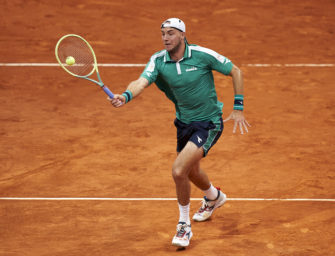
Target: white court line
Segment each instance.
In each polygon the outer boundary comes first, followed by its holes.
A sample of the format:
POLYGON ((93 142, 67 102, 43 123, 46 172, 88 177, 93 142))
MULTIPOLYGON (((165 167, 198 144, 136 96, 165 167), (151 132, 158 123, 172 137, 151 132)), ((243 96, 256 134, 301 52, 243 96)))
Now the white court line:
MULTIPOLYGON (((6 200, 29 201, 176 201, 176 198, 118 198, 96 197, 41 197, 0 197, 0 200, 6 200)), ((227 198, 227 201, 284 201, 307 202, 335 202, 335 199, 325 199, 303 198, 227 198)), ((202 200, 202 198, 191 198, 192 201, 198 201, 202 200)))
MULTIPOLYGON (((331 63, 326 64, 306 63, 298 63, 296 64, 243 64, 240 66, 251 67, 335 67, 335 64, 331 63)), ((0 67, 52 67, 59 66, 59 64, 57 63, 0 63, 0 67)), ((98 66, 103 67, 144 67, 147 65, 145 64, 130 64, 110 63, 106 63, 104 64, 98 64, 98 66)))
MULTIPOLYGON (((0 68, 1 66, 8 67, 57 67, 60 65, 57 63, 0 63, 0 68)), ((127 64, 111 63, 107 63, 105 64, 98 64, 98 66, 105 67, 144 67, 147 65, 145 64, 127 64)))
POLYGON ((335 65, 335 64, 322 64, 304 63, 299 63, 297 64, 242 64, 242 66, 253 67, 334 67, 335 65))

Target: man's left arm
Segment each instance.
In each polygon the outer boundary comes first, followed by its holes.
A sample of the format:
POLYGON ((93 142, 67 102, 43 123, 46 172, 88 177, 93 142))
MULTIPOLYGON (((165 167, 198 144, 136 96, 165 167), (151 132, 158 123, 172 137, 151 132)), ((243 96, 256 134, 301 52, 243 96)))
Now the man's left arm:
POLYGON ((251 127, 250 125, 245 118, 243 114, 244 104, 244 93, 243 76, 242 72, 237 66, 233 65, 232 69, 229 75, 233 78, 232 79, 235 97, 234 95, 234 109, 231 113, 223 122, 226 122, 230 120, 234 120, 234 124, 233 133, 235 133, 238 126, 242 135, 244 133, 244 131, 248 132, 248 128, 246 127, 251 127))

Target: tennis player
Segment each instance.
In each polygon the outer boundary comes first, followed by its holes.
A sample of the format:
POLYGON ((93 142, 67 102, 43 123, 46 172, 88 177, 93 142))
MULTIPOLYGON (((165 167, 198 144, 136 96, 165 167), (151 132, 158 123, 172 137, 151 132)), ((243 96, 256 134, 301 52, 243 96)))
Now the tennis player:
POLYGON ((233 134, 238 127, 241 133, 248 132, 249 123, 245 120, 243 113, 243 79, 241 71, 227 58, 209 49, 188 43, 185 36, 186 29, 183 21, 177 18, 170 18, 161 24, 162 39, 165 49, 152 55, 143 72, 137 80, 131 82, 123 94, 116 94, 114 99, 109 99, 114 107, 121 107, 140 94, 150 84, 155 83, 175 105, 176 113, 175 125, 177 129, 177 156, 173 164, 172 173, 176 187, 180 215, 176 233, 172 241, 173 245, 184 247, 188 246, 192 235, 189 213, 190 205, 190 181, 205 193, 201 208, 193 216, 193 221, 204 221, 211 217, 215 209, 223 205, 226 200, 226 195, 212 185, 207 175, 200 167, 200 160, 206 156, 211 148, 218 141, 223 129, 223 123, 229 120, 234 120, 233 134), (222 103, 218 101, 213 78, 212 69, 231 77, 235 94, 234 109, 226 119, 222 121, 222 103))

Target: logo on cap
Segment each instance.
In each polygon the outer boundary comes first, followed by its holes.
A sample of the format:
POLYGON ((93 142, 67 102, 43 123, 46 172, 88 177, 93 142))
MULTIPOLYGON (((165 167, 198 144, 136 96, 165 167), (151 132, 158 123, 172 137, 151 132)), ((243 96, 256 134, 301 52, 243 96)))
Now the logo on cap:
POLYGON ((163 22, 162 26, 163 28, 166 24, 170 24, 172 23, 168 20, 167 20, 163 22))

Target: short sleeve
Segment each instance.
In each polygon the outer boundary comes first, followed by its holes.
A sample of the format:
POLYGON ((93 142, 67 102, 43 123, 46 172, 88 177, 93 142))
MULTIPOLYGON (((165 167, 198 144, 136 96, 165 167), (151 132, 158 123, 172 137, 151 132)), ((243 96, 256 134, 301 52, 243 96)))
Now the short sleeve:
POLYGON ((229 75, 232 69, 233 65, 233 63, 229 59, 222 55, 210 49, 204 47, 198 46, 192 46, 191 49, 201 53, 201 58, 207 65, 209 69, 215 70, 225 75, 229 75))
POLYGON ((233 63, 227 58, 219 54, 213 59, 215 60, 212 60, 211 65, 212 69, 217 71, 225 75, 229 75, 233 67, 233 63))

